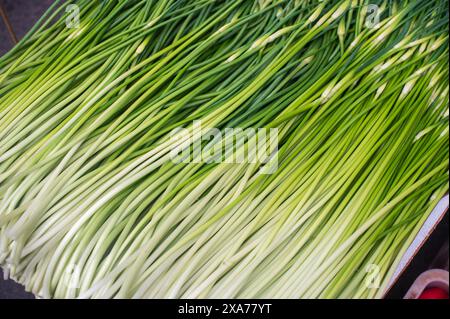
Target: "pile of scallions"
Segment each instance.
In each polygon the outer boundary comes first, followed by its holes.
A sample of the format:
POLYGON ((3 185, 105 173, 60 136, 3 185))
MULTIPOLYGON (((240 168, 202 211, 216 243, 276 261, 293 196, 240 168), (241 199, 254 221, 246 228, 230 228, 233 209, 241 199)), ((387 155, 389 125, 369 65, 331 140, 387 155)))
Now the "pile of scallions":
MULTIPOLYGON (((0 264, 6 275, 25 285, 26 289, 45 298, 382 298, 401 257, 432 210, 448 190, 449 143, 448 128, 448 0, 341 0, 337 1, 301 0, 78 0, 69 2, 57 1, 17 46, 0 58, 0 264), (218 146, 203 138, 204 131, 214 128, 278 128, 278 166, 272 174, 261 174, 262 163, 226 161, 227 153, 219 160, 174 162, 170 151, 190 140, 200 141, 196 146, 218 146), (78 9, 79 23, 69 23, 78 9), (176 128, 184 128, 183 134, 172 136, 176 128)), ((236 147, 243 152, 253 147, 245 140, 236 147)))

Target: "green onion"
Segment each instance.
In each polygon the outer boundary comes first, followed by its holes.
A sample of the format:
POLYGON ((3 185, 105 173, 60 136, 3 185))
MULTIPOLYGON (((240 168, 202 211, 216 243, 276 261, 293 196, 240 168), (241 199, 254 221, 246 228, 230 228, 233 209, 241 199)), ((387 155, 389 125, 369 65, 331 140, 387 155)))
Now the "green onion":
POLYGON ((401 257, 439 200, 448 192, 448 0, 379 1, 380 24, 371 27, 366 24, 368 1, 305 1, 273 0, 263 1, 165 0, 96 1, 78 0, 80 26, 68 27, 69 5, 58 0, 23 40, 0 60, 0 263, 7 277, 14 278, 35 295, 50 298, 382 298, 401 257), (239 139, 231 153, 224 146, 235 138, 205 139, 212 129, 222 133, 230 127, 249 133, 253 129, 278 129, 277 145, 263 149, 277 158, 276 168, 259 161, 234 162, 235 157, 260 151, 250 138, 239 139), (185 151, 188 155, 175 162, 172 157, 173 150, 185 151), (222 151, 206 160, 201 151, 222 151), (367 280, 373 277, 370 268, 377 271, 375 286, 367 280))

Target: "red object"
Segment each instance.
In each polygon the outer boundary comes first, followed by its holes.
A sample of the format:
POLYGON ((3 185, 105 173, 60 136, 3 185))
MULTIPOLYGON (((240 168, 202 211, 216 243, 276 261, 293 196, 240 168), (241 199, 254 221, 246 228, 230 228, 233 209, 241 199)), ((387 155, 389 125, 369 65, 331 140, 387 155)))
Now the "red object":
POLYGON ((432 269, 426 271, 417 277, 415 281, 406 294, 404 298, 407 299, 449 299, 449 273, 447 270, 439 269, 432 269))
POLYGON ((429 288, 424 290, 418 299, 449 299, 449 295, 448 292, 443 289, 435 287, 431 288, 429 288))

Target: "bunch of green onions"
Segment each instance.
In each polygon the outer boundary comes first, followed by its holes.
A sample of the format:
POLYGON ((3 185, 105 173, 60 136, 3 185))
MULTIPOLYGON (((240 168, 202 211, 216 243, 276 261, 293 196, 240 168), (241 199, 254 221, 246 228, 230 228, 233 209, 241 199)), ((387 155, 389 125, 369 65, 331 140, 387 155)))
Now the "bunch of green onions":
MULTIPOLYGON (((49 298, 382 298, 401 257, 436 204, 448 190, 448 0, 378 0, 380 22, 369 26, 369 1, 217 0, 77 0, 81 25, 68 27, 69 3, 57 1, 22 41, 0 60, 0 264, 5 272, 38 296, 49 298), (222 161, 174 163, 169 152, 193 139, 208 144, 192 123, 201 121, 205 130, 213 128, 278 128, 279 136, 277 151, 279 165, 273 174, 260 174, 261 163, 229 163, 224 153, 222 161), (368 282, 373 267, 377 268, 378 285, 368 282), (173 138, 172 131, 182 127, 188 131, 173 138)), ((237 147, 243 152, 251 147, 246 140, 237 147)))

